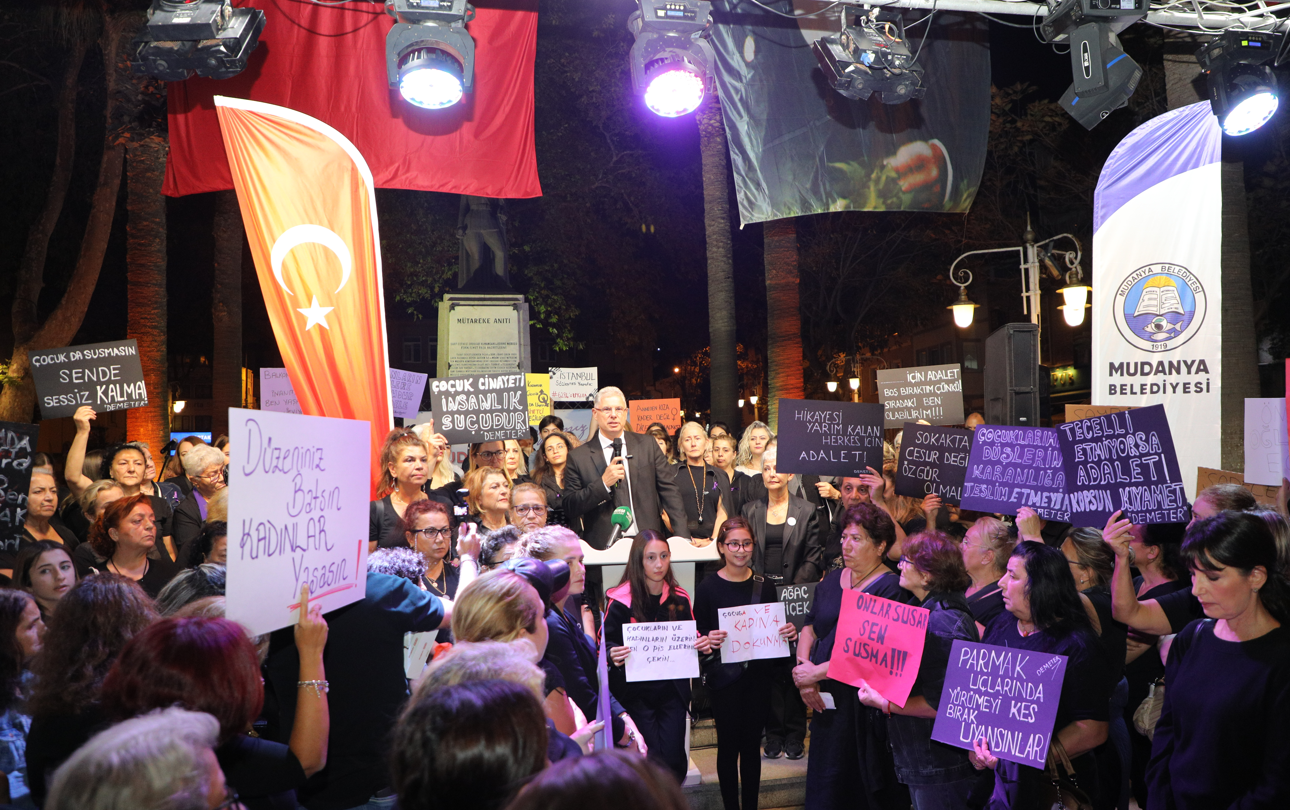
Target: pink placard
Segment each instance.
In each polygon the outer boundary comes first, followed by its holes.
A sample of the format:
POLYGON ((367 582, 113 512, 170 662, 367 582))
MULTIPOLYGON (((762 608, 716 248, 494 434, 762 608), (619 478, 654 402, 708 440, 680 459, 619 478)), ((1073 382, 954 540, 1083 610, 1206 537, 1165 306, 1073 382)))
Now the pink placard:
POLYGON ((904 707, 917 676, 926 637, 930 610, 870 595, 859 591, 844 591, 840 615, 827 677, 856 686, 865 681, 891 703, 904 707))

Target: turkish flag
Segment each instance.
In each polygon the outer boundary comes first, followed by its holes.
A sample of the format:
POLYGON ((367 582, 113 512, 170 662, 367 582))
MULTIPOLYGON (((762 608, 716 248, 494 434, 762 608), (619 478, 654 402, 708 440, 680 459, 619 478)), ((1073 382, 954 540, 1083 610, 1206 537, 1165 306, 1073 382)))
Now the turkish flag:
POLYGON ((370 421, 373 467, 371 496, 375 499, 377 459, 392 422, 375 189, 370 169, 354 145, 330 126, 293 110, 257 102, 216 96, 214 100, 250 247, 274 332, 301 409, 305 414, 370 421))
POLYGON ((490 0, 477 6, 475 17, 466 26, 476 45, 474 90, 449 109, 429 110, 413 106, 387 85, 385 39, 394 21, 379 3, 324 3, 307 0, 234 0, 233 6, 262 9, 267 24, 245 70, 229 79, 192 78, 167 85, 169 152, 163 189, 165 195, 178 196, 233 188, 213 100, 216 94, 285 106, 327 122, 357 146, 368 161, 378 187, 444 192, 500 198, 540 197, 534 134, 534 71, 539 0, 490 0))

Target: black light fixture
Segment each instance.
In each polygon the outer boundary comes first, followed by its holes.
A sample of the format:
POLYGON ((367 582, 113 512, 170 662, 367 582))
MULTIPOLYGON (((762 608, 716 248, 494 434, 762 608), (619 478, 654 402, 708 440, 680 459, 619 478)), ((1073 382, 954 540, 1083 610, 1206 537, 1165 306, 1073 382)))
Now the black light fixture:
POLYGON ((386 12, 397 20, 387 35, 386 44, 387 76, 390 88, 399 90, 403 98, 413 105, 428 109, 442 109, 456 104, 473 89, 474 43, 464 25, 474 18, 475 8, 465 0, 386 0, 386 12))
POLYGON ((1073 82, 1061 99, 1061 106, 1089 131, 1115 110, 1127 105, 1144 72, 1124 51, 1116 34, 1147 16, 1149 0, 1063 0, 1053 5, 1039 26, 1041 37, 1048 43, 1068 42, 1073 82))
POLYGON ((630 68, 634 92, 642 96, 646 107, 659 116, 676 117, 693 112, 702 103, 715 59, 714 51, 704 35, 710 23, 711 4, 706 0, 639 0, 639 8, 628 18, 628 28, 635 38, 630 54, 630 68))
POLYGON ((1212 109, 1225 133, 1236 136, 1247 134, 1261 127, 1274 115, 1279 105, 1276 79, 1268 63, 1275 56, 1284 34, 1227 30, 1198 50, 1197 60, 1208 76, 1208 92, 1212 109))
POLYGON ((232 7, 230 0, 153 0, 146 25, 132 43, 129 65, 134 73, 169 81, 183 81, 194 74, 213 79, 231 78, 246 68, 249 55, 255 48, 265 25, 265 13, 258 9, 232 7))
POLYGON ((897 104, 925 96, 924 71, 908 49, 902 16, 898 13, 875 8, 867 13, 853 15, 850 26, 845 24, 840 34, 818 38, 811 47, 830 86, 841 95, 854 100, 867 100, 876 92, 884 104, 897 104))

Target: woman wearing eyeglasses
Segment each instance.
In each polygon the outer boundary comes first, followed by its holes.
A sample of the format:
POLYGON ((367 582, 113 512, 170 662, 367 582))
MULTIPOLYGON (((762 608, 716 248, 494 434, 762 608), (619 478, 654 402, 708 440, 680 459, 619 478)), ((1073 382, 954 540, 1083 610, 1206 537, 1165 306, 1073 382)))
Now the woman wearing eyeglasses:
MULTIPOLYGON (((405 511, 401 522, 404 537, 408 546, 420 554, 428 566, 419 584, 421 588, 441 599, 453 601, 461 585, 461 571, 448 560, 452 534, 451 520, 446 507, 438 501, 427 499, 410 504, 405 511)), ((451 641, 450 631, 446 628, 439 631, 438 641, 445 642, 451 641)), ((468 573, 473 574, 477 567, 466 562, 468 573)))
POLYGON ((224 453, 214 447, 203 444, 194 447, 188 451, 183 460, 184 469, 193 489, 174 511, 172 523, 173 540, 179 552, 178 559, 181 563, 189 559, 191 552, 190 545, 200 533, 207 516, 208 501, 226 486, 224 453))
MULTIPOLYGON (((694 611, 698 632, 708 638, 712 652, 704 660, 704 684, 709 690, 717 732, 717 771, 725 810, 739 810, 742 792, 742 810, 757 810, 761 773, 760 741, 769 713, 774 659, 765 659, 742 663, 722 663, 719 654, 728 632, 720 629, 719 614, 720 609, 776 601, 775 587, 753 572, 752 566, 755 548, 751 525, 741 516, 722 522, 716 538, 718 552, 725 566, 702 581, 697 588, 694 611)), ((797 637, 796 628, 790 623, 779 628, 780 637, 793 642, 797 637)))
POLYGON ((403 534, 400 530, 400 522, 409 506, 428 497, 422 489, 429 475, 429 453, 425 442, 412 429, 395 429, 388 434, 381 452, 382 472, 378 492, 382 497, 371 503, 369 522, 369 552, 380 546, 386 547, 403 545, 403 534))

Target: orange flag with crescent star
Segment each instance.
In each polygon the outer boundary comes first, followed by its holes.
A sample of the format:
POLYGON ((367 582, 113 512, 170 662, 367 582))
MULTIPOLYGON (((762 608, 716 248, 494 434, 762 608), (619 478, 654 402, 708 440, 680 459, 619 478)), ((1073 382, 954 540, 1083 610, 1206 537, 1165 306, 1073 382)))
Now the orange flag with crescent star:
POLYGON ((389 382, 380 251, 373 177, 365 161, 349 140, 328 125, 288 108, 216 95, 215 104, 248 239, 271 322, 293 388, 304 414, 369 421, 371 425, 372 499, 376 490, 380 448, 393 423, 389 382))

